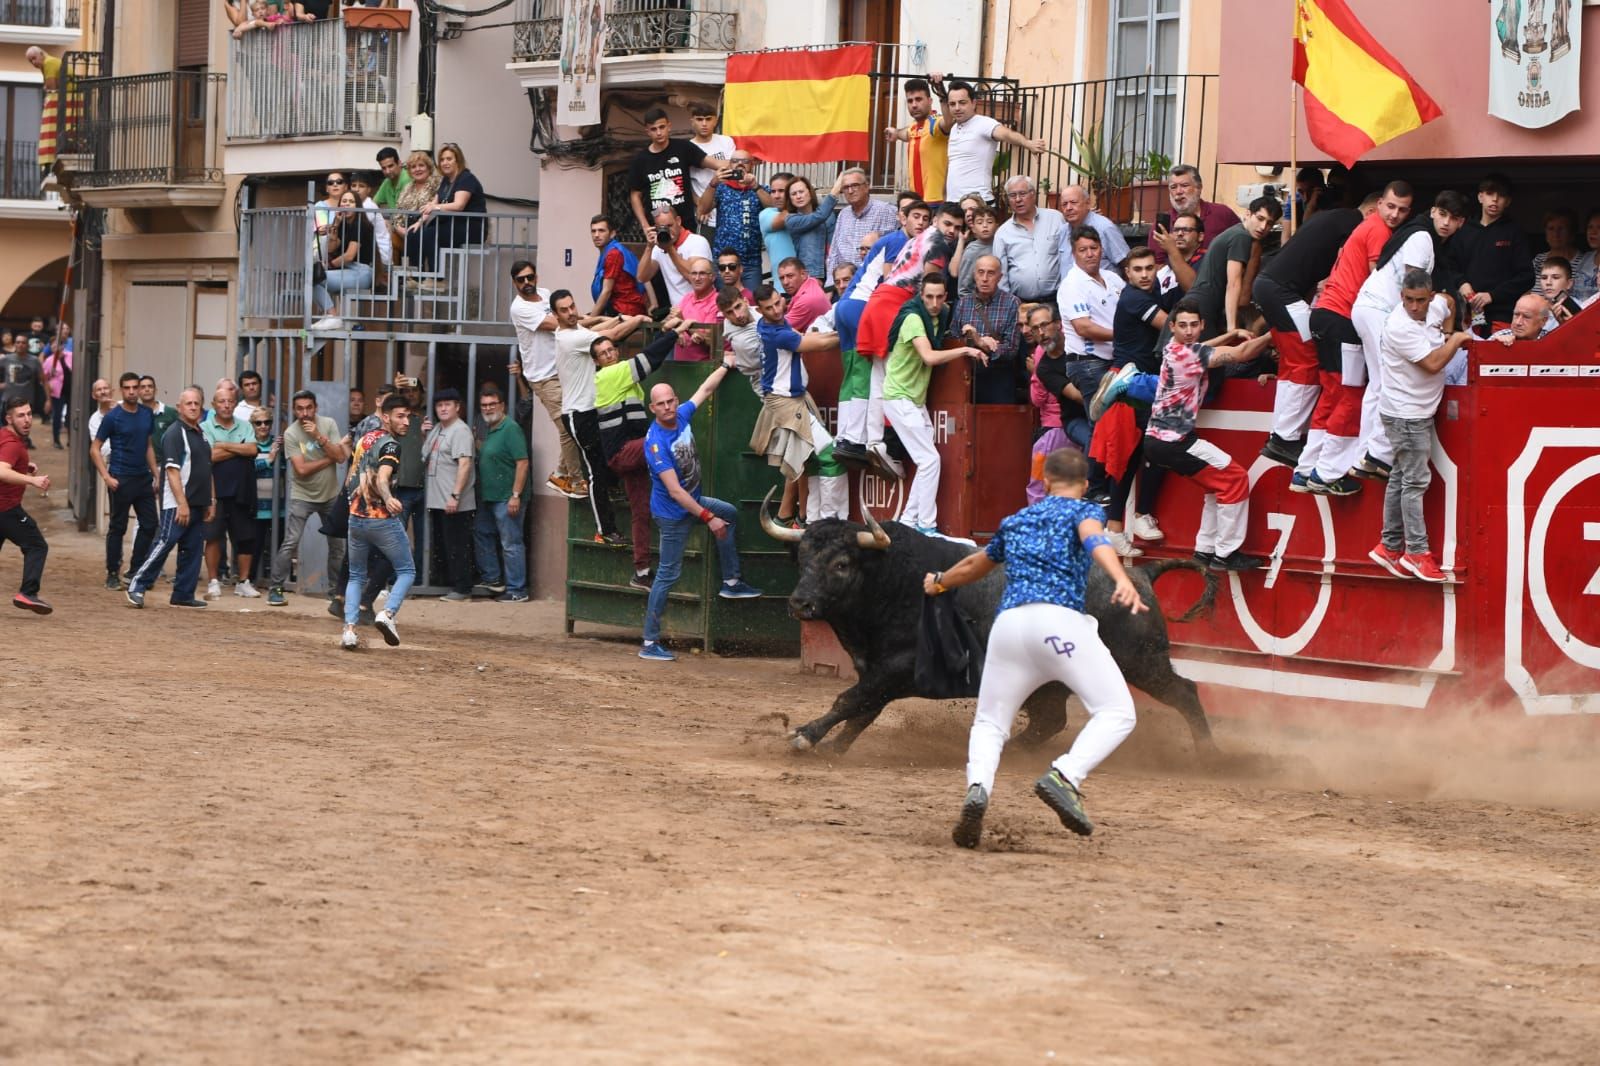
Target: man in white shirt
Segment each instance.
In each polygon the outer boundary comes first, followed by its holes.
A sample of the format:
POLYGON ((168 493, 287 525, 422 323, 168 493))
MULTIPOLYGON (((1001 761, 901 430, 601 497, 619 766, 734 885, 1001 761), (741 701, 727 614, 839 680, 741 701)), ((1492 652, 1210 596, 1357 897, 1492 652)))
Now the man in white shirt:
POLYGON ((1067 361, 1066 375, 1084 396, 1092 396, 1098 388, 1101 377, 1110 370, 1115 310, 1125 284, 1122 277, 1101 269, 1102 248, 1098 234, 1091 227, 1083 226, 1073 232, 1071 248, 1074 264, 1059 287, 1057 297, 1067 361))
MULTIPOLYGON (((689 103, 688 108, 694 133, 690 141, 704 153, 707 159, 725 162, 731 159, 736 147, 732 137, 715 132, 718 119, 715 105, 701 100, 689 103)), ((699 203, 701 197, 718 171, 714 167, 698 166, 690 168, 690 179, 695 203, 699 203)), ((716 212, 714 208, 703 216, 703 221, 709 226, 714 227, 716 223, 716 212)))
POLYGON ((511 267, 511 277, 517 292, 510 305, 510 317, 517 336, 519 359, 511 368, 512 373, 520 373, 556 427, 560 444, 560 458, 557 470, 546 479, 552 490, 571 499, 588 499, 588 489, 577 445, 569 433, 562 417, 562 393, 557 367, 555 334, 557 323, 552 313, 549 291, 538 287, 536 268, 530 260, 518 260, 511 267))
POLYGON ((595 398, 596 368, 592 352, 596 342, 606 338, 615 344, 651 319, 647 314, 607 319, 580 319, 573 293, 565 289, 555 291, 548 300, 557 325, 554 335, 556 359, 561 390, 561 416, 567 433, 577 442, 589 490, 587 496, 596 525, 595 541, 608 544, 621 544, 627 541, 618 530, 610 500, 613 479, 602 444, 595 398))
MULTIPOLYGON (((953 201, 969 194, 976 194, 992 206, 994 201, 992 187, 994 162, 1001 143, 1039 153, 1047 150, 1044 139, 1029 139, 1001 124, 989 116, 977 114, 973 87, 966 81, 952 79, 944 89, 945 110, 939 121, 939 130, 948 137, 948 163, 945 186, 946 201, 953 201)), ((935 72, 928 76, 936 91, 943 82, 943 74, 935 72)))
POLYGON ((1398 577, 1413 576, 1432 583, 1449 580, 1431 554, 1423 513, 1424 496, 1431 479, 1429 463, 1436 435, 1435 417, 1445 384, 1443 371, 1460 348, 1472 338, 1468 332, 1456 332, 1446 339, 1439 327, 1452 316, 1450 298, 1434 293, 1430 274, 1423 269, 1408 269, 1402 278, 1401 300, 1386 319, 1380 336, 1381 378, 1379 410, 1394 456, 1384 500, 1382 539, 1368 556, 1398 577))
POLYGON ((693 290, 689 277, 691 271, 690 262, 696 258, 715 260, 707 238, 685 231, 676 209, 669 204, 662 203, 654 206, 652 212, 657 238, 648 255, 640 263, 637 280, 641 286, 649 285, 659 271, 668 291, 668 306, 677 308, 693 290))

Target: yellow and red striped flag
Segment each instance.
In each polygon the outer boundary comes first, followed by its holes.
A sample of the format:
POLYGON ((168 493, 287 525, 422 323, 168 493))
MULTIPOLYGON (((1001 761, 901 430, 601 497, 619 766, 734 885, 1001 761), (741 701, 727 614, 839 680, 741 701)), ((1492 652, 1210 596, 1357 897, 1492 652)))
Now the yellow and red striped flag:
POLYGON ((1358 21, 1344 0, 1297 0, 1293 54, 1293 80, 1303 86, 1307 126, 1312 142, 1348 168, 1374 147, 1443 115, 1436 103, 1358 21))
POLYGON ((870 75, 874 50, 872 45, 849 45, 821 50, 782 50, 730 55, 727 61, 723 129, 740 147, 765 160, 797 163, 868 159, 870 151, 870 75))

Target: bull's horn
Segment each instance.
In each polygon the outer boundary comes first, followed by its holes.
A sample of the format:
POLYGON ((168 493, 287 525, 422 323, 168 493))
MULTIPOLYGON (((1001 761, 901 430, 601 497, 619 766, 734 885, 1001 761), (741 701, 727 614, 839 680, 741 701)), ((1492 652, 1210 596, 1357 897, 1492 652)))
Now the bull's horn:
POLYGON ((772 495, 778 490, 775 486, 769 489, 763 500, 759 514, 761 528, 772 538, 781 542, 798 543, 803 537, 803 531, 785 528, 777 524, 769 515, 769 507, 772 495))
POLYGON ((857 532, 858 545, 863 548, 881 550, 889 549, 891 542, 890 537, 867 508, 863 506, 862 511, 864 519, 869 528, 870 532, 857 532))

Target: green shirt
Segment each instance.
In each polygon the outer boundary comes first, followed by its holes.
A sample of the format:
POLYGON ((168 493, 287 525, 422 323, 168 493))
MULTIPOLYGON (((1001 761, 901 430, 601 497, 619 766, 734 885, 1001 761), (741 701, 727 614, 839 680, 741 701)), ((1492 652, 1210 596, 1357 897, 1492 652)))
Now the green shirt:
POLYGON ((511 418, 506 418, 489 431, 479 450, 478 466, 479 498, 486 503, 509 501, 515 482, 516 464, 529 458, 528 443, 519 425, 511 418))
POLYGON ((645 396, 642 384, 635 378, 632 360, 625 360, 597 370, 595 377, 595 409, 602 411, 630 399, 643 403, 645 396))
POLYGON ((161 442, 167 429, 179 420, 177 409, 169 405, 161 404, 158 409, 152 409, 153 419, 152 439, 158 458, 160 454, 161 442))
MULTIPOLYGON (((331 464, 306 477, 294 473, 292 461, 296 456, 308 463, 326 458, 325 452, 313 435, 306 435, 299 420, 293 420, 284 434, 284 454, 291 470, 289 498, 316 504, 328 502, 337 495, 340 488, 336 464, 331 464)), ((332 418, 318 415, 317 428, 321 436, 331 441, 339 440, 339 429, 332 418)))
POLYGON ((924 404, 933 368, 924 362, 912 343, 915 338, 926 338, 927 334, 920 316, 908 315, 901 326, 899 336, 888 357, 883 394, 884 399, 904 399, 918 405, 924 404))
POLYGON ((391 210, 396 207, 399 194, 413 182, 408 170, 402 169, 398 182, 392 178, 385 178, 373 194, 373 200, 380 208, 391 210))

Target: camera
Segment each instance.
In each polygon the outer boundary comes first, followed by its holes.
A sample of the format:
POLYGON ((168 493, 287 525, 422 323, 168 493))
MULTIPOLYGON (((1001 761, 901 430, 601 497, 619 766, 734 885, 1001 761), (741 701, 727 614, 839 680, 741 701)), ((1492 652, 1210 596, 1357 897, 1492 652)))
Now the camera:
POLYGON ((728 177, 731 182, 743 182, 746 178, 746 173, 742 167, 736 167, 728 172, 728 177))
POLYGON ((665 227, 657 229, 656 238, 658 244, 664 247, 670 247, 673 243, 673 238, 671 232, 665 227))

